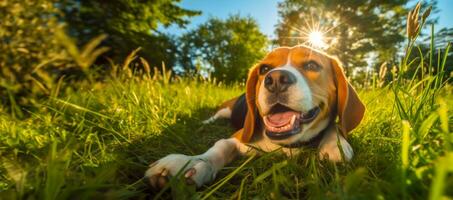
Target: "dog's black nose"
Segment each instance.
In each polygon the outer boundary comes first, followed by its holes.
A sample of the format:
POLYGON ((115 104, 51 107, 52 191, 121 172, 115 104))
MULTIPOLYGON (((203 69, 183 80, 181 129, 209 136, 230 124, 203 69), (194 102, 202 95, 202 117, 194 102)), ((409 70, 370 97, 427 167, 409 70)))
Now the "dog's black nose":
POLYGON ((266 76, 264 82, 265 88, 270 92, 274 93, 283 92, 287 90, 289 86, 296 83, 296 78, 291 72, 284 70, 276 70, 269 72, 266 76))

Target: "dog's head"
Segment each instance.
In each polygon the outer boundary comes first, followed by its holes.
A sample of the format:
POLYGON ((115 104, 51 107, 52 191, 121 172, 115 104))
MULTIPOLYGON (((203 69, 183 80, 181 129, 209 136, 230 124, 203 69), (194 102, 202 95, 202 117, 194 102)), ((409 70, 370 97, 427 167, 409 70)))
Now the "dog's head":
POLYGON ((356 92, 346 79, 338 60, 328 55, 305 46, 296 46, 291 48, 283 47, 275 49, 250 70, 246 85, 246 95, 248 110, 242 134, 237 136, 242 142, 248 142, 256 130, 256 117, 260 117, 264 125, 265 136, 279 144, 289 144, 299 141, 307 141, 317 135, 338 117, 340 129, 345 136, 361 122, 365 109, 356 92))

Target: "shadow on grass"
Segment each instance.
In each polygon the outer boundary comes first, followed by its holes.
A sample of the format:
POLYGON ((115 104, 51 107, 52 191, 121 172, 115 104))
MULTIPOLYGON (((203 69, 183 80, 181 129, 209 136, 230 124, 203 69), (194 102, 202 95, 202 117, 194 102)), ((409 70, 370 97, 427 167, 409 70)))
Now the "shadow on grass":
MULTIPOLYGON (((258 158, 245 168, 243 172, 235 177, 222 189, 225 193, 216 193, 226 198, 237 195, 238 187, 245 178, 245 188, 255 189, 247 195, 256 196, 266 196, 278 193, 283 198, 292 198, 296 197, 313 198, 364 198, 372 194, 380 195, 388 197, 401 198, 401 189, 399 173, 400 167, 399 160, 394 157, 393 152, 399 150, 399 144, 395 141, 379 141, 380 136, 369 136, 363 139, 358 133, 349 139, 354 148, 356 155, 352 162, 344 164, 334 164, 318 160, 316 149, 310 149, 288 160, 285 156, 272 154, 258 158), (275 178, 268 177, 256 186, 251 186, 262 174, 277 173, 275 178), (273 172, 274 166, 287 161, 286 166, 273 172), (303 183, 300 187, 297 183, 303 183)), ((204 125, 200 122, 210 116, 215 110, 203 108, 195 111, 192 116, 179 116, 178 122, 167 126, 160 135, 149 135, 139 139, 129 145, 117 149, 119 155, 123 156, 118 170, 123 182, 134 183, 141 179, 149 164, 171 153, 177 153, 189 155, 196 155, 204 152, 218 140, 222 138, 229 138, 233 130, 228 120, 219 120, 211 124, 204 125)), ((169 199, 176 196, 188 198, 198 195, 193 187, 187 187, 182 183, 172 187, 172 191, 168 190, 161 199, 169 199)), ((154 197, 156 193, 149 190, 143 181, 136 185, 140 192, 139 196, 154 197)), ((228 168, 219 172, 217 182, 232 171, 228 168)), ((386 129, 390 124, 373 124, 374 128, 386 129)), ((244 157, 231 164, 231 169, 240 164, 244 157)), ((382 138, 393 138, 388 131, 384 131, 382 138)), ((360 131, 366 131, 371 127, 366 127, 360 131)))
MULTIPOLYGON (((316 148, 305 151, 293 159, 288 159, 284 156, 272 154, 259 157, 250 164, 239 174, 227 183, 220 193, 215 193, 222 198, 230 198, 238 193, 238 186, 243 184, 251 191, 244 191, 246 196, 264 196, 278 194, 285 198, 365 198, 372 194, 398 199, 402 197, 401 193, 400 160, 393 154, 400 149, 398 141, 390 138, 398 138, 398 133, 390 131, 391 124, 381 122, 363 127, 355 132, 349 139, 355 151, 355 156, 352 161, 344 164, 334 164, 324 161, 318 161, 316 148), (270 176, 260 183, 254 183, 264 174, 271 174, 276 173, 276 177, 270 176), (377 129, 382 130, 378 135, 370 135, 366 133, 377 129), (285 166, 276 170, 274 166, 286 162, 285 166)), ((149 164, 169 154, 175 153, 189 155, 201 154, 211 147, 218 139, 230 137, 233 132, 229 120, 219 120, 213 123, 205 125, 200 122, 209 117, 215 110, 211 108, 201 108, 194 111, 191 116, 185 115, 178 116, 177 122, 172 124, 163 124, 161 133, 155 134, 143 134, 140 138, 136 138, 128 145, 118 145, 115 151, 118 156, 117 171, 117 181, 129 184, 130 190, 135 191, 134 198, 153 198, 157 193, 150 190, 142 179, 149 164)), ((187 186, 183 183, 179 182, 161 196, 162 199, 169 199, 176 196, 180 198, 188 198, 201 194, 196 192, 194 186, 187 186)), ((246 158, 241 158, 219 173, 216 182, 227 175, 246 158)))
MULTIPOLYGON (((140 196, 144 194, 152 198, 156 193, 150 190, 142 179, 145 172, 148 168, 148 165, 169 154, 178 153, 176 154, 195 155, 203 153, 213 145, 217 140, 230 137, 234 132, 229 120, 225 119, 221 119, 209 124, 202 124, 203 120, 208 118, 216 111, 212 108, 200 108, 193 111, 192 116, 184 115, 178 115, 176 124, 162 124, 163 130, 157 134, 149 134, 145 133, 142 137, 134 139, 134 141, 128 145, 119 145, 115 151, 119 155, 118 171, 121 181, 136 185, 137 189, 143 192, 140 196)), ((170 198, 171 193, 163 196, 170 198)), ((147 122, 151 124, 156 122, 147 122)))

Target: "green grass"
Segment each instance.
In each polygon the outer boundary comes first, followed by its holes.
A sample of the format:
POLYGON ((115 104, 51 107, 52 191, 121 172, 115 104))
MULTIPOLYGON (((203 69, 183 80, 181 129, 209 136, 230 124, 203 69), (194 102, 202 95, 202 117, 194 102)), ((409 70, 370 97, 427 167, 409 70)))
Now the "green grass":
POLYGON ((42 103, 40 110, 31 112, 31 117, 24 121, 15 120, 5 115, 0 117, 0 145, 1 161, 5 164, 1 167, 0 186, 1 195, 32 196, 38 195, 47 199, 57 199, 54 193, 65 196, 82 195, 95 196, 96 192, 117 197, 143 194, 140 180, 150 161, 155 160, 171 152, 178 152, 190 154, 200 153, 216 140, 231 135, 227 123, 220 124, 216 126, 202 127, 200 121, 213 112, 216 105, 224 99, 240 93, 239 87, 228 88, 214 84, 191 82, 185 81, 169 85, 156 81, 137 82, 133 81, 120 82, 115 79, 107 83, 95 85, 91 88, 84 89, 59 98, 50 99, 42 103), (194 137, 199 138, 194 145, 194 137))
MULTIPOLYGON (((181 80, 168 84, 163 81, 150 80, 136 81, 121 81, 113 79, 75 91, 65 91, 65 95, 43 101, 39 110, 30 111, 31 117, 25 120, 17 120, 5 115, 0 116, 0 149, 2 164, 0 174, 0 196, 6 198, 30 198, 34 197, 46 199, 87 198, 102 198, 115 199, 142 198, 156 194, 148 191, 141 179, 148 164, 170 153, 197 154, 204 152, 219 139, 228 137, 233 133, 227 121, 221 120, 209 125, 204 125, 200 122, 210 116, 221 102, 242 92, 242 87, 221 85, 206 81, 181 80)), ((191 186, 174 181, 171 189, 161 194, 160 198, 167 198, 171 196, 228 199, 260 197, 265 198, 304 198, 377 199, 426 198, 430 195, 436 197, 444 195, 452 196, 451 190, 441 189, 453 186, 453 180, 451 175, 452 149, 446 145, 451 143, 452 98, 450 86, 438 91, 443 100, 433 104, 421 104, 424 111, 418 118, 401 118, 400 111, 408 106, 398 107, 394 100, 417 101, 416 95, 396 98, 392 88, 361 90, 360 96, 367 106, 367 113, 362 123, 351 135, 349 139, 355 151, 355 156, 351 163, 335 164, 318 160, 315 150, 308 149, 301 154, 289 159, 278 152, 269 153, 250 159, 246 157, 239 159, 220 171, 215 182, 197 191, 191 186), (410 127, 419 126, 418 131, 410 127)))
MULTIPOLYGON (((316 149, 306 149, 300 154, 289 158, 277 151, 256 156, 239 158, 220 171, 213 183, 198 190, 175 178, 171 179, 169 187, 158 194, 150 192, 142 179, 148 164, 171 153, 193 155, 203 153, 219 139, 230 137, 232 130, 225 119, 205 126, 200 122, 209 117, 220 103, 243 92, 243 85, 228 86, 197 78, 177 78, 171 81, 169 73, 134 79, 131 71, 117 71, 118 66, 113 66, 115 72, 127 74, 123 78, 108 78, 103 82, 66 87, 53 91, 50 98, 38 101, 39 105, 33 110, 24 110, 30 117, 20 120, 6 113, 6 108, 0 106, 0 199, 143 199, 147 198, 204 199, 307 199, 432 199, 453 198, 453 161, 453 87, 446 83, 444 71, 447 56, 436 58, 441 61, 438 66, 431 66, 434 49, 430 49, 430 56, 419 55, 415 60, 408 60, 410 52, 415 45, 416 37, 409 40, 407 54, 394 74, 395 79, 384 88, 369 88, 359 89, 359 95, 367 107, 367 112, 360 126, 351 133, 348 139, 354 149, 355 155, 351 162, 337 164, 318 160, 316 149), (416 69, 411 78, 405 69, 416 69), (433 76, 433 67, 438 73, 433 76), (422 63, 430 63, 428 68, 422 63), (423 57, 430 57, 426 62, 423 57)), ((126 60, 125 70, 135 56, 133 52, 126 60)), ((450 51, 447 45, 445 56, 450 51)))

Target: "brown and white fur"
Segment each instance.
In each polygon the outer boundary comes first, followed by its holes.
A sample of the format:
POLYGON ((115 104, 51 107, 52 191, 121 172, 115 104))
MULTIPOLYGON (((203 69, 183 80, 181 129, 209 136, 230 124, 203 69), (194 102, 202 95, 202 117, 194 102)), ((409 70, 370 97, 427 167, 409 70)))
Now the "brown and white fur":
POLYGON ((338 60, 324 53, 305 46, 296 46, 294 47, 282 47, 274 49, 262 60, 251 69, 246 84, 245 98, 241 98, 244 106, 239 106, 241 97, 237 97, 225 102, 214 116, 203 123, 209 123, 219 118, 230 118, 234 121, 239 119, 241 123, 236 123, 237 131, 230 138, 217 141, 209 150, 202 154, 193 156, 178 154, 171 154, 151 164, 146 172, 145 177, 153 188, 162 188, 167 182, 167 176, 174 175, 182 169, 187 182, 194 183, 199 187, 214 180, 218 171, 238 156, 246 155, 259 149, 268 152, 281 148, 286 153, 295 153, 306 144, 315 144, 318 150, 320 158, 329 160, 333 162, 348 161, 353 157, 353 149, 346 139, 348 133, 358 125, 363 117, 365 109, 357 94, 346 78, 338 60), (291 116, 291 122, 287 122, 284 113, 291 116), (281 127, 274 124, 284 124, 281 127))

